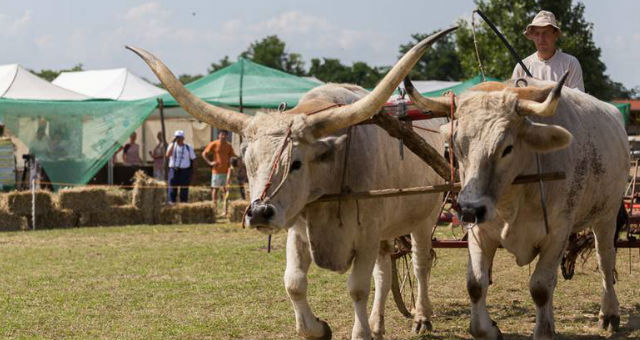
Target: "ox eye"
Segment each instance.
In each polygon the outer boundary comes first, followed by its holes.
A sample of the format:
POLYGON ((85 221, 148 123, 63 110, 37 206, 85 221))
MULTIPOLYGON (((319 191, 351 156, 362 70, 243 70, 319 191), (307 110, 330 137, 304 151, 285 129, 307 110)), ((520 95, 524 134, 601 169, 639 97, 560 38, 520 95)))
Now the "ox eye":
POLYGON ((503 158, 507 156, 509 154, 510 154, 513 148, 513 147, 514 146, 510 145, 506 147, 503 152, 502 155, 503 158))
POLYGON ((302 164, 302 162, 298 160, 296 160, 291 164, 290 168, 290 172, 292 172, 301 168, 302 164))

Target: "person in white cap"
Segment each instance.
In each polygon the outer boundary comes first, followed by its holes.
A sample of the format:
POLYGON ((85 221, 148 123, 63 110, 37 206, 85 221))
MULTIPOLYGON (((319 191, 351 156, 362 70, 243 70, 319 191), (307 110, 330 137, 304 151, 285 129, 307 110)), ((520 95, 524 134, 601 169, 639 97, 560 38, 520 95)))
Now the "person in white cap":
MULTIPOLYGON (((530 71, 533 77, 538 79, 545 80, 557 81, 563 76, 565 72, 569 72, 565 85, 566 86, 577 89, 584 92, 584 87, 582 71, 579 61, 574 56, 564 53, 556 48, 556 41, 562 34, 557 22, 554 13, 543 10, 536 15, 531 24, 526 27, 524 34, 528 39, 533 41, 537 51, 523 60, 523 62, 530 71)), ((513 79, 521 78, 526 76, 525 72, 518 63, 514 69, 512 76, 513 79)))
POLYGON ((169 197, 170 203, 175 203, 178 189, 180 189, 180 202, 188 202, 188 186, 191 181, 192 175, 194 172, 196 155, 192 147, 185 143, 184 142, 184 131, 178 129, 174 134, 174 139, 170 145, 166 153, 166 157, 169 158, 169 177, 169 197))

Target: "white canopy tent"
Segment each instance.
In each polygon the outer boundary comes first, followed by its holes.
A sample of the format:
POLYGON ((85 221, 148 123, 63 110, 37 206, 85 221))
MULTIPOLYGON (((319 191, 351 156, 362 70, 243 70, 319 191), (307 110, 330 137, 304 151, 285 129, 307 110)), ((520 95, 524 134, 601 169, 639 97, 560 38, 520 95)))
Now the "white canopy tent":
POLYGON ((72 72, 62 72, 52 83, 56 85, 94 98, 102 99, 123 100, 134 100, 160 96, 166 93, 166 91, 151 84, 135 75, 125 68, 119 68, 115 69, 96 70, 72 72))
POLYGON ((90 99, 87 96, 52 84, 45 80, 38 77, 27 70, 19 64, 10 64, 6 65, 0 65, 0 98, 36 100, 81 100, 90 99))
MULTIPOLYGON (((28 100, 85 100, 90 98, 82 94, 59 87, 33 74, 19 64, 9 64, 5 65, 0 65, 0 98, 28 100)), ((17 162, 18 169, 22 167, 24 163, 21 155, 28 153, 28 147, 20 140, 11 134, 11 131, 6 131, 7 135, 10 136, 12 141, 16 148, 17 162)))

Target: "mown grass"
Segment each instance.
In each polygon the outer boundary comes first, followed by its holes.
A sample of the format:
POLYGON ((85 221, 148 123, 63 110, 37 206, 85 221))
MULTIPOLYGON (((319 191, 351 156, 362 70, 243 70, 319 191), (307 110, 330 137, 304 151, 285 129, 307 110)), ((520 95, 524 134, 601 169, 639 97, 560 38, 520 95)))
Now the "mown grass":
MULTIPOLYGON (((145 339, 296 338, 293 313, 282 283, 285 262, 283 233, 274 236, 272 254, 265 253, 266 236, 231 224, 183 226, 141 226, 56 230, 0 234, 0 338, 62 338, 79 339, 96 338, 145 339)), ((431 295, 434 308, 434 332, 420 337, 424 339, 468 338, 469 303, 465 287, 466 250, 438 250, 438 259, 431 278, 431 295)), ((488 304, 492 316, 508 339, 526 339, 530 336, 534 320, 534 308, 528 292, 529 267, 517 267, 510 255, 500 249, 494 267, 494 283, 489 292, 488 304)), ((554 299, 557 330, 561 339, 588 339, 609 336, 597 328, 597 315, 601 290, 599 274, 595 270, 595 256, 583 266, 578 266, 574 280, 559 282, 554 299)), ((318 317, 328 320, 334 331, 334 338, 343 339, 349 337, 353 319, 351 303, 345 288, 347 277, 313 267, 310 273, 310 302, 318 317)), ((640 338, 640 257, 637 251, 621 250, 618 259, 619 282, 616 286, 622 309, 622 330, 614 338, 640 338)), ((386 312, 387 338, 402 339, 413 337, 407 320, 398 313, 390 298, 386 312)))

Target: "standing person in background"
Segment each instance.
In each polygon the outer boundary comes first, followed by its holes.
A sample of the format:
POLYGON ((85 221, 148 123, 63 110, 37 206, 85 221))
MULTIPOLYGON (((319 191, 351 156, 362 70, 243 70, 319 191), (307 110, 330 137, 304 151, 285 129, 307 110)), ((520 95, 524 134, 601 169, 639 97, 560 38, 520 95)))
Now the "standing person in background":
POLYGON ((139 151, 140 150, 139 146, 136 142, 137 136, 136 132, 133 132, 130 136, 129 142, 123 146, 123 162, 128 165, 137 166, 141 166, 142 162, 139 151))
POLYGON ((192 147, 184 142, 184 131, 178 129, 174 134, 174 138, 165 155, 169 160, 169 196, 170 204, 175 203, 178 189, 180 190, 180 202, 188 202, 188 187, 195 169, 195 162, 196 156, 192 147))
MULTIPOLYGON (((534 42, 536 48, 535 52, 523 60, 524 65, 528 68, 534 78, 542 80, 558 81, 563 76, 565 72, 569 73, 564 85, 568 87, 577 89, 583 92, 585 91, 581 66, 577 58, 561 51, 556 46, 557 39, 561 37, 562 33, 556 21, 555 15, 551 12, 542 10, 536 15, 531 24, 527 26, 524 32, 525 37, 534 42)), ((516 79, 525 77, 526 73, 518 63, 513 70, 512 79, 516 79)))
POLYGON ((162 132, 158 132, 157 137, 158 143, 155 148, 151 151, 149 151, 149 155, 153 160, 153 177, 158 180, 165 180, 164 169, 165 152, 166 148, 165 144, 162 138, 162 132))
POLYGON ((240 159, 237 157, 231 157, 230 161, 230 165, 227 173, 226 184, 226 192, 224 196, 223 209, 225 217, 228 217, 228 204, 229 200, 236 200, 245 197, 242 194, 242 186, 238 180, 238 174, 240 167, 240 159))
POLYGON ((231 144, 227 142, 228 132, 224 130, 220 130, 218 134, 218 139, 209 143, 202 153, 202 156, 206 163, 212 167, 212 176, 211 180, 212 198, 214 205, 214 210, 217 210, 218 192, 222 191, 223 196, 226 192, 227 173, 228 171, 231 157, 237 157, 234 153, 231 144), (208 155, 213 155, 212 159, 208 155))

